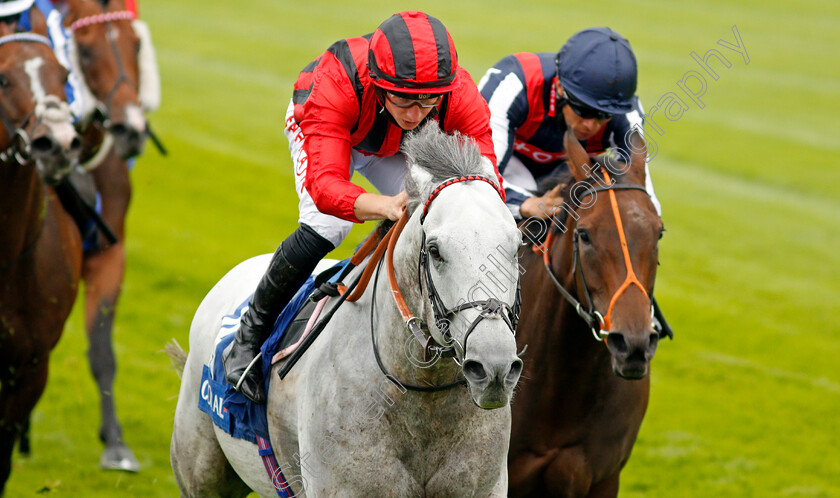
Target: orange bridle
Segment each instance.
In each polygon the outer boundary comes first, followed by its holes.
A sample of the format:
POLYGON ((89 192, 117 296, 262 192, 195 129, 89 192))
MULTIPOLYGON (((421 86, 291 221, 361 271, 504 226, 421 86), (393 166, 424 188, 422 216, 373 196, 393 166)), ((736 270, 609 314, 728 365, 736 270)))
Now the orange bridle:
POLYGON ((577 218, 575 218, 575 228, 573 252, 573 266, 579 271, 587 300, 588 310, 583 309, 581 304, 559 281, 551 268, 549 255, 549 251, 555 237, 556 233, 550 229, 544 244, 544 248, 537 245, 533 247, 534 252, 543 251, 543 262, 555 285, 561 293, 574 307, 579 316, 584 319, 591 329, 596 340, 602 340, 610 333, 612 326, 612 312, 619 297, 630 287, 634 285, 638 287, 645 296, 649 298, 647 291, 638 279, 633 268, 631 260, 615 191, 620 190, 639 190, 647 192, 644 186, 632 184, 611 184, 611 179, 608 173, 604 168, 603 172, 606 185, 588 189, 583 197, 594 195, 602 191, 608 191, 612 210, 618 232, 622 252, 627 273, 624 281, 611 297, 606 316, 595 310, 583 274, 582 265, 580 261, 577 238, 577 218))

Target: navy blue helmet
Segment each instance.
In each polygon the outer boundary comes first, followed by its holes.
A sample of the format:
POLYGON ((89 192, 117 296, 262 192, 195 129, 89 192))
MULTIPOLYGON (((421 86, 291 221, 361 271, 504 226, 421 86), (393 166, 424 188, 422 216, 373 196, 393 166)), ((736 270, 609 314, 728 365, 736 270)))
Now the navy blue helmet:
POLYGON ((578 100, 595 109, 610 114, 623 114, 631 111, 636 104, 637 70, 636 59, 628 41, 616 32, 606 27, 596 27, 582 30, 571 37, 559 51, 556 58, 557 72, 561 85, 578 100))

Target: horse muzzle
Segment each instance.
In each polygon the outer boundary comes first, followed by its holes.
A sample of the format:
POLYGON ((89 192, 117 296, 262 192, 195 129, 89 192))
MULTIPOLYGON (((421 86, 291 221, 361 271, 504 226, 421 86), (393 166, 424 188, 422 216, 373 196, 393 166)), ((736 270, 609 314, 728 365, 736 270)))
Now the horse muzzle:
POLYGON ((59 183, 72 169, 78 162, 82 146, 82 142, 69 123, 63 123, 59 125, 53 125, 45 127, 34 135, 31 141, 30 148, 31 157, 45 182, 51 185, 59 183))
POLYGON ((623 379, 634 380, 641 380, 648 374, 650 362, 654 356, 658 345, 659 334, 654 331, 649 331, 643 334, 631 334, 618 331, 610 331, 606 338, 606 344, 611 354, 613 371, 623 379))

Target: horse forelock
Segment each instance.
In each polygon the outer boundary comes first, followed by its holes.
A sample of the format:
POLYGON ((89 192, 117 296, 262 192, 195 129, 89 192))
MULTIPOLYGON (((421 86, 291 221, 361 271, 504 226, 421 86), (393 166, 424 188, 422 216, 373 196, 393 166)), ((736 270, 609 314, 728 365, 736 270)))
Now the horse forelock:
POLYGON ((439 184, 450 178, 473 175, 479 175, 487 177, 496 183, 495 175, 488 175, 488 162, 484 159, 473 139, 456 132, 450 135, 440 130, 437 122, 433 120, 408 135, 402 146, 402 151, 406 155, 409 169, 405 184, 409 199, 408 209, 410 213, 426 199, 439 184))
POLYGON ((536 195, 542 195, 558 185, 563 184, 560 194, 564 201, 563 207, 558 205, 554 210, 556 223, 552 223, 552 230, 556 232, 564 231, 559 227, 568 227, 567 222, 570 216, 569 211, 579 211, 580 203, 572 193, 572 189, 577 185, 585 185, 591 188, 607 183, 604 176, 604 168, 608 169, 610 175, 611 183, 618 184, 625 184, 629 167, 619 162, 607 152, 592 159, 592 170, 598 179, 592 177, 576 182, 569 168, 558 174, 551 175, 539 183, 536 195))

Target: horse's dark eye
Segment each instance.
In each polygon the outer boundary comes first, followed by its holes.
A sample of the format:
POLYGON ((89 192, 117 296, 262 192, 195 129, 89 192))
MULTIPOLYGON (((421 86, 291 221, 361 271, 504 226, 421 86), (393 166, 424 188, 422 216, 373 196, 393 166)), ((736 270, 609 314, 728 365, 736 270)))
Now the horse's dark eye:
POLYGON ((81 59, 85 60, 89 60, 91 59, 93 54, 91 49, 89 47, 82 45, 78 45, 78 52, 81 59))
POLYGON ((658 239, 662 239, 663 236, 665 232, 665 231, 664 227, 659 233, 658 239))
POLYGON ((435 245, 430 245, 428 248, 428 252, 433 259, 440 261, 442 260, 442 257, 437 246, 435 245))
POLYGON ((577 233, 580 241, 584 242, 585 243, 590 243, 591 241, 590 237, 587 231, 583 230, 578 230, 577 233))
POLYGON ((0 88, 7 88, 10 86, 10 82, 8 78, 4 75, 0 75, 0 88))

